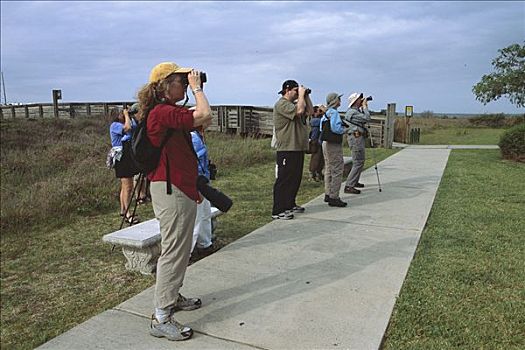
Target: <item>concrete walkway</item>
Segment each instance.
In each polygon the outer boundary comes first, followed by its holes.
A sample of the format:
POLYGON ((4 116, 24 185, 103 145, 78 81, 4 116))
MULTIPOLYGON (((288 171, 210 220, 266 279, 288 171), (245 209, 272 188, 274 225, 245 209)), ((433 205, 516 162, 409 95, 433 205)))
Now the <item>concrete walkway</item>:
POLYGON ((428 145, 410 144, 406 144, 397 142, 393 142, 393 148, 405 148, 428 149, 499 149, 499 145, 428 145))
POLYGON ((363 173, 362 181, 366 186, 361 195, 342 195, 350 203, 347 208, 329 208, 321 196, 306 204, 306 212, 289 221, 274 221, 258 229, 188 268, 182 294, 202 297, 204 307, 198 310, 178 313, 178 320, 193 327, 195 333, 191 341, 171 342, 148 335, 150 317, 153 310, 153 287, 72 329, 43 345, 39 349, 320 349, 378 349, 429 213, 450 152, 449 148, 423 149, 408 147, 378 164, 382 188, 379 193, 375 170, 371 168, 363 173))

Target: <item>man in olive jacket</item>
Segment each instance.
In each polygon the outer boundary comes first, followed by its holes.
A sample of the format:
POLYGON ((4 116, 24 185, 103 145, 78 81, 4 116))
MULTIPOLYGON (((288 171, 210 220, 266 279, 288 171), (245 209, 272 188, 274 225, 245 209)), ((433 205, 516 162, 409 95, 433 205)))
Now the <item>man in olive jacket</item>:
POLYGON ((300 85, 294 80, 288 80, 283 83, 282 88, 279 92, 282 96, 275 104, 273 112, 273 120, 275 129, 276 145, 276 155, 277 177, 273 189, 273 200, 272 219, 293 219, 293 212, 303 213, 306 209, 297 205, 296 198, 302 179, 304 156, 305 151, 308 150, 308 136, 307 117, 313 114, 313 106, 306 88, 300 85))

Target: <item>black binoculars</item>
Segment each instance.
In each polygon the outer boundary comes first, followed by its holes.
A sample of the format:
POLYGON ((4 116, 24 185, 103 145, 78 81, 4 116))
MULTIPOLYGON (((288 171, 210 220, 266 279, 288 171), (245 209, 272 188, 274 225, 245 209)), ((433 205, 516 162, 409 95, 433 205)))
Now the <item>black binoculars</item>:
MULTIPOLYGON (((201 84, 203 84, 207 82, 207 76, 205 72, 199 72, 200 80, 201 80, 201 84)), ((182 81, 185 85, 189 85, 189 83, 188 79, 186 75, 184 75, 182 79, 182 81)))

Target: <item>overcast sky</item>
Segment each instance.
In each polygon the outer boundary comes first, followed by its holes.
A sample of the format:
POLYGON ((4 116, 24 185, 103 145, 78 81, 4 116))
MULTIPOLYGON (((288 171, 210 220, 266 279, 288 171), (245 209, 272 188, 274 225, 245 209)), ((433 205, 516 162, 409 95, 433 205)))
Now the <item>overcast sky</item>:
POLYGON ((484 105, 475 100, 471 87, 484 75, 492 72, 491 62, 501 48, 525 41, 525 2, 475 2, 327 2, 119 2, 85 1, 35 2, 31 1, 11 2, 1 1, 1 67, 5 81, 7 102, 51 102, 51 89, 62 89, 63 102, 133 101, 139 88, 146 83, 152 66, 167 60, 206 71, 209 82, 204 86, 212 105, 229 104, 273 106, 284 79, 293 79, 312 89, 313 103, 323 103, 327 94, 333 91, 344 94, 342 110, 347 108, 346 99, 352 91, 361 91, 374 97, 371 110, 385 109, 387 103, 396 102, 398 112, 413 104, 415 112, 432 111, 439 113, 524 113, 503 99, 484 105))

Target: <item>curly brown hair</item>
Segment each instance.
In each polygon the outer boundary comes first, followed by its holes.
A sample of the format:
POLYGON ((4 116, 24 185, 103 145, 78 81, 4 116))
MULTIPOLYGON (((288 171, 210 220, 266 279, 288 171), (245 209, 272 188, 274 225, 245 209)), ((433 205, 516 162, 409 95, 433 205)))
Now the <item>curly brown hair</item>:
POLYGON ((182 74, 172 74, 165 79, 158 82, 150 83, 146 84, 141 88, 137 94, 137 97, 139 105, 139 110, 136 116, 137 120, 141 120, 147 117, 151 110, 157 105, 165 102, 165 96, 169 88, 169 85, 174 81, 177 76, 182 76, 182 74))

